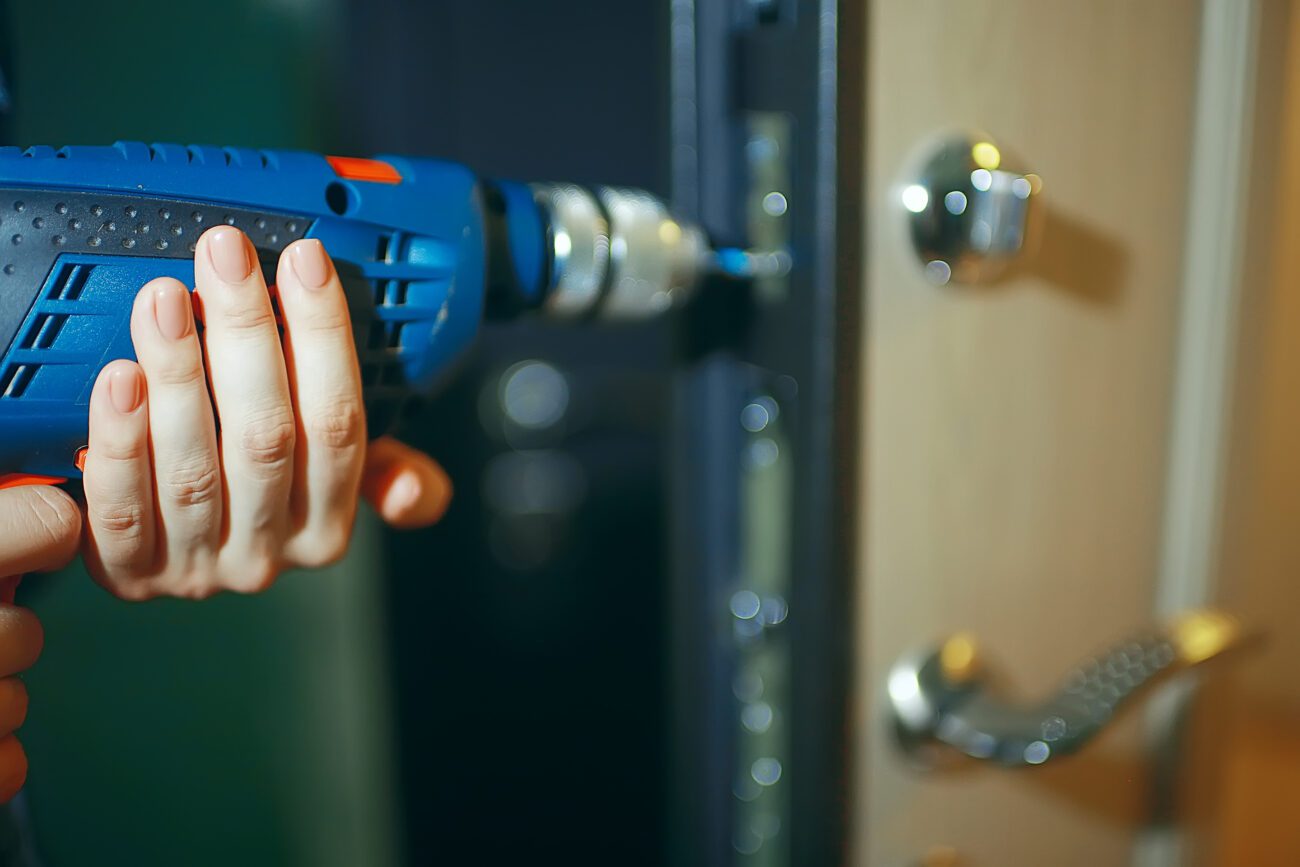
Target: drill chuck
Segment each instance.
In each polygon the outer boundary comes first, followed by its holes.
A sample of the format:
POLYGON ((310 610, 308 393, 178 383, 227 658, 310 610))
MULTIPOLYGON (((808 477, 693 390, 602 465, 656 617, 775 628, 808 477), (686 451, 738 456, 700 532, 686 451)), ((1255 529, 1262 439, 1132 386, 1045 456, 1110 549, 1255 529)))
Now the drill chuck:
POLYGON ((547 225, 551 260, 550 289, 543 306, 548 314, 561 318, 593 316, 618 320, 638 319, 659 314, 683 302, 695 288, 711 257, 707 242, 701 229, 675 220, 661 201, 644 191, 600 186, 593 191, 571 184, 534 184, 531 188, 547 225))

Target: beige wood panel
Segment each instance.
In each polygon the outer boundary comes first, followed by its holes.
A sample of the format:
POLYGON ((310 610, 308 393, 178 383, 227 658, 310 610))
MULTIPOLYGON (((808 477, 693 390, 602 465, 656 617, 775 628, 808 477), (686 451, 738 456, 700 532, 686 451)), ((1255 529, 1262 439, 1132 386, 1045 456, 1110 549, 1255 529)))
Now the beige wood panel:
POLYGON ((1157 566, 1199 17, 1199 4, 1185 0, 1046 0, 870 0, 866 114, 868 199, 863 492, 865 523, 861 546, 854 862, 872 865, 908 864, 934 846, 953 846, 966 865, 1103 865, 1127 863, 1147 784, 1134 762, 1139 720, 1131 717, 1077 760, 1020 773, 989 768, 945 776, 919 776, 903 764, 884 728, 879 699, 889 665, 900 653, 961 628, 972 631, 1013 684, 1029 694, 1052 686, 1071 662, 1150 620, 1157 566), (954 125, 985 129, 1043 177, 1047 216, 1037 265, 998 286, 973 289, 927 285, 904 242, 895 183, 917 143, 954 125))

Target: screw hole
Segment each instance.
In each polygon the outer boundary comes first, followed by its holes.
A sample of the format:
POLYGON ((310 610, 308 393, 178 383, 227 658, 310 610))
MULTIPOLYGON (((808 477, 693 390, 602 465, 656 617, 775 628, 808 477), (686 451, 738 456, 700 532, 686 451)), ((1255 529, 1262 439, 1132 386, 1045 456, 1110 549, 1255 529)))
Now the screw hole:
POLYGON ((346 185, 340 182, 336 181, 331 183, 326 187, 325 194, 326 202, 331 211, 338 215, 344 215, 351 209, 353 202, 353 197, 346 185))

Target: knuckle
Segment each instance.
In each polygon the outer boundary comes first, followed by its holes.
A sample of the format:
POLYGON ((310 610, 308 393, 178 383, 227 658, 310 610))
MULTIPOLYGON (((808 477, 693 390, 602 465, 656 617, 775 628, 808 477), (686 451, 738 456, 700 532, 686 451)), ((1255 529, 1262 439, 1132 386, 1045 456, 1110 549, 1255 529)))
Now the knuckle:
POLYGON ((176 597, 192 601, 202 601, 210 598, 220 592, 222 588, 213 584, 209 581, 193 581, 182 585, 172 594, 176 597))
POLYGON ((215 557, 209 552, 200 551, 187 547, 181 555, 171 558, 166 568, 156 573, 146 582, 136 582, 143 599, 162 597, 191 600, 207 599, 223 590, 215 557))
POLYGON ((315 336, 345 339, 350 343, 352 339, 351 325, 346 309, 342 304, 326 303, 312 303, 302 309, 292 308, 286 314, 286 324, 291 332, 295 326, 300 330, 310 332, 315 336))
POLYGON ((92 448, 87 457, 93 461, 103 460, 114 463, 134 463, 142 460, 148 456, 148 442, 142 432, 138 435, 130 436, 92 437, 92 448))
POLYGON ((106 503, 95 501, 89 502, 87 508, 91 525, 97 532, 109 534, 116 537, 116 541, 138 541, 143 538, 146 518, 144 508, 139 502, 126 500, 106 503))
POLYGON ((351 525, 336 527, 316 533, 302 539, 298 547, 296 562, 303 567, 312 568, 319 568, 332 565, 342 560, 350 547, 351 525))
POLYGON ((296 433, 291 413, 285 408, 253 415, 246 420, 239 435, 239 449, 254 465, 277 469, 290 461, 294 452, 296 433))
POLYGON ((227 588, 240 594, 251 594, 263 592, 273 585, 280 572, 280 564, 276 558, 266 554, 253 556, 241 566, 235 574, 231 575, 226 583, 227 588))
POLYGON ((146 378, 161 386, 177 388, 187 388, 206 383, 206 373, 196 353, 191 357, 169 359, 165 362, 145 367, 146 378))
POLYGON ((144 602, 156 598, 159 594, 148 582, 137 580, 126 580, 122 581, 101 582, 108 591, 122 601, 131 602, 144 602))
POLYGON ((160 480, 161 493, 170 502, 184 509, 208 505, 216 501, 219 494, 221 478, 216 463, 207 456, 186 458, 168 472, 166 478, 160 480))
POLYGON ((218 327, 223 328, 234 336, 264 339, 268 333, 274 334, 276 329, 275 317, 268 301, 264 298, 254 302, 234 303, 224 309, 218 321, 218 327))
POLYGON ((185 567, 171 570, 162 576, 158 582, 160 594, 168 597, 196 601, 207 599, 224 589, 216 579, 216 573, 210 564, 191 563, 185 567))
POLYGON ((306 432, 308 440, 330 449, 343 449, 358 446, 364 441, 366 428, 365 416, 358 401, 344 399, 330 402, 328 409, 312 416, 306 421, 306 432))

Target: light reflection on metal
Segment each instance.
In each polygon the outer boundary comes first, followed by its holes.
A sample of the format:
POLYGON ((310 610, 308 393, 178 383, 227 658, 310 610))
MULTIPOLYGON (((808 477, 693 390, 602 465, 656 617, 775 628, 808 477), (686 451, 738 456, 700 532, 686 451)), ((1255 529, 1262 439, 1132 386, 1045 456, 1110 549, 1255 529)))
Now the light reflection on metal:
POLYGON ((773 191, 766 194, 762 201, 763 210, 769 215, 774 217, 784 215, 787 211, 788 207, 788 203, 785 195, 778 191, 773 191))
POLYGON ((762 638, 763 632, 763 625, 760 621, 751 619, 747 620, 738 619, 732 624, 733 636, 738 646, 742 648, 747 647, 762 638))
POLYGON ((894 714, 910 727, 918 727, 930 723, 931 709, 924 699, 917 671, 911 666, 900 665, 891 670, 888 677, 886 687, 894 714))
POLYGON ((751 802, 757 799, 764 792, 763 788, 756 783, 751 776, 746 775, 739 778, 733 788, 732 792, 734 797, 738 800, 744 802, 751 802))
POLYGON ((572 242, 571 238, 567 232, 561 229, 553 232, 553 251, 556 257, 567 259, 572 251, 572 242))
POLYGON ((776 595, 764 597, 759 613, 759 618, 765 626, 773 626, 778 625, 784 621, 788 615, 788 606, 783 597, 776 595))
POLYGON ((1001 161, 1001 154, 996 145, 987 141, 981 141, 974 144, 971 149, 971 156, 974 162, 982 168, 991 171, 999 169, 1001 161))
POLYGON ((794 203, 791 194, 791 166, 793 133, 789 116, 782 112, 749 112, 745 114, 746 127, 744 196, 745 232, 751 250, 766 251, 763 260, 750 263, 755 298, 761 303, 778 301, 788 295, 791 260, 789 255, 791 222, 787 215, 794 203))
POLYGON ((1038 765, 1044 763, 1051 756, 1051 748, 1044 742, 1039 740, 1032 742, 1026 746, 1023 753, 1023 757, 1026 764, 1033 765, 1038 765))
POLYGON ((738 853, 744 855, 755 855, 761 849, 764 839, 750 828, 742 828, 737 830, 733 842, 733 846, 738 853))
POLYGON ((768 703, 760 701, 748 704, 741 710, 741 721, 746 730, 752 733, 759 734, 765 733, 770 727, 774 718, 773 710, 768 703))
POLYGON ((780 779, 782 775, 782 765, 778 759, 771 757, 762 757, 755 760, 751 766, 751 776, 760 786, 769 787, 775 785, 780 779))
POLYGON ((919 214, 925 210, 929 203, 929 192, 925 187, 918 184, 913 184, 904 188, 902 192, 902 204, 910 212, 919 214))
POLYGON ((778 723, 789 710, 791 661, 787 631, 782 625, 790 615, 787 600, 790 589, 790 516, 792 489, 792 465, 786 453, 790 440, 784 428, 781 400, 795 399, 794 383, 779 377, 744 403, 739 414, 740 454, 742 463, 740 584, 730 596, 731 634, 736 653, 736 724, 739 735, 735 759, 748 784, 737 784, 732 834, 737 851, 745 852, 760 844, 768 863, 781 864, 788 844, 780 832, 790 808, 790 795, 781 781, 789 751, 788 732, 778 723))
POLYGON ((498 399, 504 416, 516 426, 529 430, 544 430, 557 424, 563 417, 568 407, 570 394, 567 379, 553 366, 541 360, 526 360, 512 366, 499 378, 498 399))
POLYGON ((742 671, 733 680, 732 689, 735 696, 740 702, 752 702, 761 699, 764 693, 764 683, 762 677, 757 672, 749 671, 742 671))
POLYGON ((756 594, 748 590, 741 590, 732 595, 730 602, 730 612, 737 618, 744 620, 750 620, 758 615, 761 607, 761 601, 756 594))
POLYGON ((780 832, 781 826, 781 819, 776 813, 765 813, 757 816, 751 825, 754 832, 765 839, 769 839, 775 836, 780 832))
POLYGON ((569 521, 587 497, 586 471, 573 455, 554 446, 562 442, 570 397, 567 377, 552 365, 536 358, 517 362, 486 383, 479 397, 479 416, 485 430, 503 440, 511 448, 488 459, 479 481, 488 523, 486 537, 489 553, 498 564, 513 571, 530 572, 545 566, 561 549, 569 521))
POLYGON ((975 675, 977 663, 976 645, 972 637, 966 633, 958 633, 944 642, 940 650, 940 662, 945 677, 956 683, 966 682, 975 675))
POLYGON ((779 446, 774 439, 764 438, 752 443, 748 449, 746 455, 747 461, 751 467, 758 468, 771 466, 776 462, 780 454, 779 446))
POLYGON ((768 424, 770 420, 770 414, 767 408, 758 402, 751 402, 742 410, 741 417, 742 428, 751 433, 761 432, 768 424))
POLYGON ((780 146, 773 138, 763 135, 756 135, 748 140, 745 146, 746 157, 752 163, 759 163, 776 158, 780 153, 780 146))
POLYGON ((952 274, 951 268, 947 262, 941 259, 937 259, 926 263, 924 270, 927 278, 933 283, 940 286, 945 285, 950 281, 952 274))
POLYGON ((1234 618, 1221 612, 1211 610, 1193 611, 1176 619, 1171 627, 1180 661, 1184 664, 1193 665, 1216 656, 1242 639, 1241 623, 1234 618))

